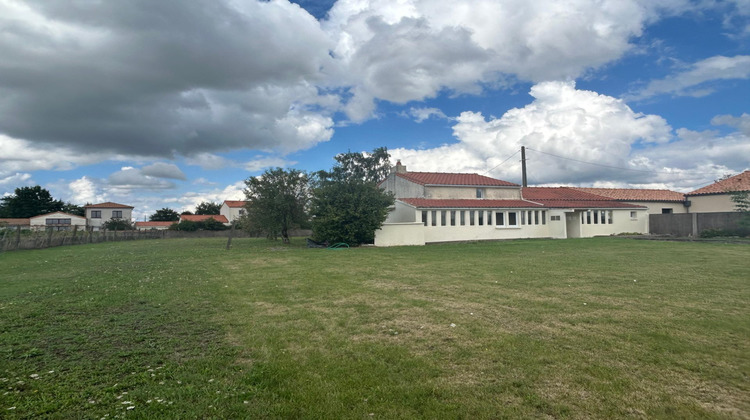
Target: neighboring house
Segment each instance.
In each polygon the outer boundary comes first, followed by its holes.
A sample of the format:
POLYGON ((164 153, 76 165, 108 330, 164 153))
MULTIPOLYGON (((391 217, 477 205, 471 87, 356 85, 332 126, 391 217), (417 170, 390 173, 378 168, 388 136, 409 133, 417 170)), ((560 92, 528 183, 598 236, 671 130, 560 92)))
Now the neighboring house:
POLYGON ((135 226, 136 230, 141 230, 139 231, 148 230, 167 230, 173 224, 178 223, 174 221, 143 221, 141 222, 135 222, 135 226))
POLYGON ((12 228, 14 229, 19 226, 23 229, 30 229, 30 218, 0 218, 0 230, 8 228, 8 229, 12 228))
POLYGON ((102 225, 111 219, 122 219, 130 222, 132 219, 132 211, 135 207, 111 202, 104 202, 106 203, 92 204, 84 206, 86 214, 87 227, 93 230, 100 230, 102 225))
POLYGON ((225 200, 222 205, 220 211, 220 215, 224 216, 230 223, 245 215, 246 213, 246 207, 247 201, 237 201, 225 200))
POLYGON ((81 216, 60 212, 53 212, 51 213, 35 216, 30 218, 30 228, 33 230, 47 230, 49 229, 58 231, 67 230, 72 230, 76 225, 80 230, 85 230, 86 224, 86 218, 81 216))
POLYGON ((718 181, 714 183, 686 194, 686 198, 690 203, 690 213, 734 212, 736 209, 735 203, 731 200, 731 192, 750 192, 750 171, 744 171, 744 172, 726 179, 718 181))
POLYGON ((420 172, 409 172, 399 161, 390 175, 379 184, 381 188, 395 193, 396 201, 381 229, 376 232, 375 246, 416 245, 438 242, 527 238, 554 238, 585 237, 629 232, 648 233, 647 207, 614 201, 608 198, 566 188, 523 188, 516 184, 476 174, 420 172))
POLYGON ((613 188, 592 188, 570 187, 577 190, 610 198, 617 201, 639 204, 647 207, 649 214, 670 214, 685 213, 689 212, 689 208, 685 206, 685 195, 679 192, 663 189, 635 189, 613 188))
POLYGON ((201 222, 212 218, 221 223, 228 225, 230 224, 226 217, 222 215, 190 215, 184 214, 186 215, 180 215, 180 222, 185 221, 201 222))

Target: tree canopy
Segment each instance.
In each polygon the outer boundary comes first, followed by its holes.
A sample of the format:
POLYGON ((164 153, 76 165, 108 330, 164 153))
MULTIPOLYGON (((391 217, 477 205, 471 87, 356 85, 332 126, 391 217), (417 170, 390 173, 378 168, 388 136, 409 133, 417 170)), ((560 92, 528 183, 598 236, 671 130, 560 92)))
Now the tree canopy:
POLYGON ((197 206, 194 214, 199 215, 220 215, 221 204, 212 202, 202 202, 197 206))
POLYGON ((180 216, 176 211, 169 208, 163 208, 156 211, 156 212, 149 216, 149 221, 178 221, 180 216))
POLYGON ((393 195, 379 188, 377 182, 386 177, 390 169, 389 155, 386 148, 379 148, 368 154, 350 152, 335 156, 337 163, 330 171, 320 171, 312 195, 311 209, 313 236, 316 241, 333 243, 342 242, 353 245, 373 242, 376 229, 380 228, 387 217, 388 209, 394 202, 393 195))
POLYGON ((305 223, 308 218, 306 211, 310 196, 309 176, 303 171, 292 169, 287 170, 278 168, 266 170, 261 176, 248 178, 245 182, 247 188, 244 190, 248 203, 247 223, 244 227, 251 231, 261 231, 270 239, 281 237, 284 243, 289 243, 289 230, 296 228, 305 223))
POLYGON ((13 218, 27 218, 39 215, 58 211, 62 211, 65 204, 60 200, 55 200, 51 195, 49 191, 37 185, 32 187, 24 187, 16 188, 14 194, 0 199, 0 217, 13 218))

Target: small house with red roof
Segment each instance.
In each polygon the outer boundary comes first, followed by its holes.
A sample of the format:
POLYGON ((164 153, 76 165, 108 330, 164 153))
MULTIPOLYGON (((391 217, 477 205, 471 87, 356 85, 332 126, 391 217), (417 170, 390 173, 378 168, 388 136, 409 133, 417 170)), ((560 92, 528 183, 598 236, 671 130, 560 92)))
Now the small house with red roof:
POLYGON ((217 221, 226 225, 230 224, 228 220, 225 216, 221 215, 192 215, 184 214, 180 216, 180 222, 184 221, 201 222, 205 221, 209 219, 213 219, 217 221))
POLYGON ((246 214, 246 207, 247 203, 246 201, 230 200, 225 200, 222 205, 220 210, 220 214, 222 215, 231 223, 238 219, 246 214))
POLYGON ((133 206, 124 205, 112 202, 106 202, 102 203, 84 205, 87 226, 93 230, 100 230, 102 225, 109 220, 125 220, 131 223, 132 217, 133 206))
POLYGON ((384 225, 376 233, 375 246, 415 245, 439 242, 531 238, 575 238, 631 232, 648 233, 647 207, 639 205, 619 202, 613 199, 568 188, 523 188, 517 184, 476 174, 456 173, 408 172, 405 166, 398 162, 388 177, 379 184, 381 188, 394 193, 396 201, 384 225))
POLYGON ((165 230, 169 229, 169 227, 178 222, 172 221, 141 221, 139 222, 135 222, 135 226, 136 230, 142 231, 157 230, 165 230))
POLYGON ((685 206, 686 201, 685 194, 678 192, 665 189, 642 189, 620 188, 594 188, 572 187, 577 190, 610 198, 617 201, 643 205, 647 207, 649 214, 672 214, 687 213, 689 208, 685 206))
POLYGON ((739 192, 746 192, 750 193, 750 171, 745 171, 737 175, 723 179, 711 184, 686 194, 686 198, 690 203, 690 213, 732 212, 736 210, 736 205, 731 199, 732 193, 739 192))

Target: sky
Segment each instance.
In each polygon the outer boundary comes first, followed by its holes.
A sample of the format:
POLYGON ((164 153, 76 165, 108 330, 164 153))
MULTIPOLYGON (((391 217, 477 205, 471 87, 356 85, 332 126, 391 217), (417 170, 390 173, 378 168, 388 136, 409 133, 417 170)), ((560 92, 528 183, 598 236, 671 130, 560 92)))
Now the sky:
POLYGON ((750 0, 270 0, 134 0, 125 2, 0 0, 0 195, 12 194, 16 188, 41 184, 56 198, 79 205, 109 201, 135 206, 134 217, 142 221, 159 209, 192 210, 202 201, 243 200, 244 181, 276 166, 311 171, 332 168, 337 153, 366 152, 384 146, 411 171, 477 173, 520 184, 521 178, 520 147, 525 146, 529 185, 650 188, 692 191, 726 175, 750 169, 750 0))

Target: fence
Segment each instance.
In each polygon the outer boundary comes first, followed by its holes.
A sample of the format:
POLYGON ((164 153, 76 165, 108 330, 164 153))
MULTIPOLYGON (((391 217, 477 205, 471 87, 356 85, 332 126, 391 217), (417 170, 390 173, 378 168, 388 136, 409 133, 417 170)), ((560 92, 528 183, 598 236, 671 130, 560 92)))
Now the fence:
POLYGON ((721 230, 731 232, 742 232, 746 230, 739 223, 745 215, 739 212, 721 212, 719 213, 698 213, 676 214, 657 214, 649 215, 649 229, 651 234, 668 235, 685 237, 690 236, 698 236, 703 232, 707 230, 721 230))
MULTIPOLYGON (((199 231, 189 232, 185 231, 155 230, 138 231, 134 230, 121 231, 107 230, 96 231, 75 229, 68 231, 36 231, 24 230, 19 226, 0 229, 0 251, 8 251, 30 249, 38 249, 61 246, 87 244, 106 242, 155 239, 194 238, 228 238, 231 230, 217 231, 199 231)), ((230 234, 235 238, 258 237, 242 230, 235 230, 230 234)), ((290 231, 290 236, 308 236, 312 233, 307 230, 290 231)))

